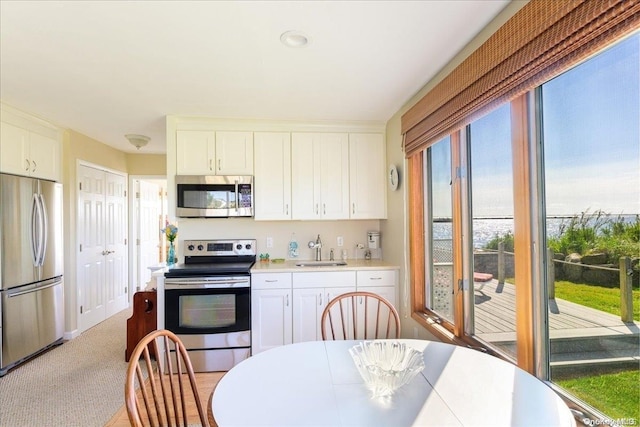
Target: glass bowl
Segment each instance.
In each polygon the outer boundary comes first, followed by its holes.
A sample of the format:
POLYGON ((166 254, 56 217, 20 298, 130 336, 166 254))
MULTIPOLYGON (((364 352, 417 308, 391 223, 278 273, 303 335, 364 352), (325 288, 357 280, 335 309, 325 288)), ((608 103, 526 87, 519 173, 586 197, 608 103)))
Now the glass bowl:
POLYGON ((423 353, 397 341, 369 341, 360 343, 349 349, 351 355, 357 368, 365 383, 372 392, 373 397, 390 396, 399 388, 407 383, 424 369, 423 353))

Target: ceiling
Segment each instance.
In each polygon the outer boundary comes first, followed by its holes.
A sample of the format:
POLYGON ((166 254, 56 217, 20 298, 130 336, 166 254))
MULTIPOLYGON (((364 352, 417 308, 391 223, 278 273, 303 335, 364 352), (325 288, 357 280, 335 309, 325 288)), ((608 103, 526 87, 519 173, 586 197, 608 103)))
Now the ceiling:
POLYGON ((151 136, 151 142, 139 152, 165 153, 165 115, 185 115, 224 118, 323 121, 364 121, 385 122, 506 6, 509 0, 353 1, 21 1, 0 0, 0 99, 9 105, 31 113, 126 152, 137 151, 123 136, 130 133, 151 136), (292 29, 304 32, 311 42, 302 48, 285 47, 280 41, 281 34, 292 29))

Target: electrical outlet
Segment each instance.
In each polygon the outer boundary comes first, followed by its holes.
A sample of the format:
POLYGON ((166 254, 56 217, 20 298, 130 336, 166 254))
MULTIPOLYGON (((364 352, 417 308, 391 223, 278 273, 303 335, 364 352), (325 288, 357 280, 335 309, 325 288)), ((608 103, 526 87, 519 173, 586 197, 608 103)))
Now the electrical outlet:
POLYGON ((343 238, 342 236, 338 236, 337 239, 337 245, 338 247, 342 247, 344 243, 343 238))
POLYGON ((267 237, 266 240, 266 247, 268 248, 272 248, 273 246, 273 238, 271 237, 267 237))

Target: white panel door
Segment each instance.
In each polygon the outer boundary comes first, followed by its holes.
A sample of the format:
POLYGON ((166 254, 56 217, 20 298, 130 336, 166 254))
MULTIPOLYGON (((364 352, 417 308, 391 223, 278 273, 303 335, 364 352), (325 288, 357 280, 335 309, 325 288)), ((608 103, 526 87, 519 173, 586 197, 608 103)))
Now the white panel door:
POLYGON ((322 219, 349 219, 349 157, 348 134, 336 133, 334 134, 323 134, 319 146, 320 150, 321 180, 320 178, 321 198, 321 213, 322 219))
POLYGON ((60 169, 60 146, 57 140, 52 138, 32 132, 29 133, 29 154, 32 167, 32 171, 31 176, 50 180, 59 181, 61 176, 60 169))
POLYGON ((292 219, 349 219, 349 158, 348 135, 340 133, 292 133, 292 202, 293 208, 292 219))
POLYGON ((291 289, 261 289, 252 291, 252 354, 254 355, 265 350, 292 343, 292 294, 291 289))
POLYGON ((100 322, 106 318, 106 302, 104 296, 105 280, 106 247, 104 230, 106 185, 104 172, 90 167, 80 166, 78 170, 79 191, 78 202, 78 238, 79 246, 77 283, 79 306, 80 304, 79 327, 80 331, 86 330, 100 322))
POLYGON ((292 148, 291 165, 292 169, 292 219, 298 220, 311 219, 321 219, 320 202, 320 157, 316 153, 319 149, 320 134, 310 133, 293 133, 291 146, 292 148))
POLYGON ((235 131, 233 132, 216 132, 215 137, 216 169, 216 174, 221 175, 253 175, 254 171, 253 155, 254 151, 253 132, 243 132, 235 131))
POLYGON ((142 290, 151 278, 151 271, 148 267, 160 264, 160 230, 163 226, 161 219, 161 198, 162 186, 157 183, 146 181, 139 181, 138 194, 139 194, 138 203, 139 212, 136 217, 138 222, 138 238, 137 253, 138 265, 137 283, 142 290))
POLYGON ((321 315, 326 303, 325 288, 306 288, 304 289, 293 289, 293 343, 320 340, 321 336, 319 327, 321 315))
POLYGON ((255 170, 255 220, 280 220, 291 219, 291 145, 289 133, 264 132, 256 132, 254 136, 255 170))
POLYGON ((184 175, 203 175, 215 173, 215 132, 211 131, 177 131, 176 136, 176 168, 177 174, 184 175))
POLYGON ((80 312, 78 325, 81 332, 88 329, 128 306, 128 273, 127 226, 126 177, 82 165, 78 169, 79 190, 78 195, 78 238, 79 244, 78 267, 78 285, 80 312))
POLYGON ((106 195, 105 202, 106 214, 105 223, 106 245, 107 250, 105 271, 106 313, 107 318, 128 306, 128 278, 127 217, 126 177, 106 172, 106 195))
POLYGON ((350 219, 375 219, 386 218, 386 173, 384 140, 382 134, 349 134, 349 171, 350 219))
POLYGON ((31 173, 31 165, 28 159, 29 153, 29 147, 28 143, 29 131, 5 122, 0 122, 0 172, 29 176, 31 173))
MULTIPOLYGON (((293 342, 313 341, 322 339, 321 322, 322 314, 329 301, 339 295, 349 292, 355 291, 355 286, 350 287, 320 288, 301 288, 293 289, 293 342)), ((339 309, 337 306, 330 312, 334 313, 334 319, 339 318, 339 309)), ((349 303, 344 305, 350 307, 349 303)), ((351 325, 350 321, 347 325, 351 325)))

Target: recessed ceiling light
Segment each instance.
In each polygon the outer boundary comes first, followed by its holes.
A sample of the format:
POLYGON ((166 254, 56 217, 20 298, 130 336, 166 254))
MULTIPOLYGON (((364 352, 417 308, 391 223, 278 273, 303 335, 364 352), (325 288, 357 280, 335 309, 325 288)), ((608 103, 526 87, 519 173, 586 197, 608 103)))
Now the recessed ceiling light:
POLYGON ((309 38, 302 32, 293 30, 294 31, 288 31, 283 33, 280 37, 281 42, 286 46, 294 48, 298 48, 306 46, 309 42, 309 38))

